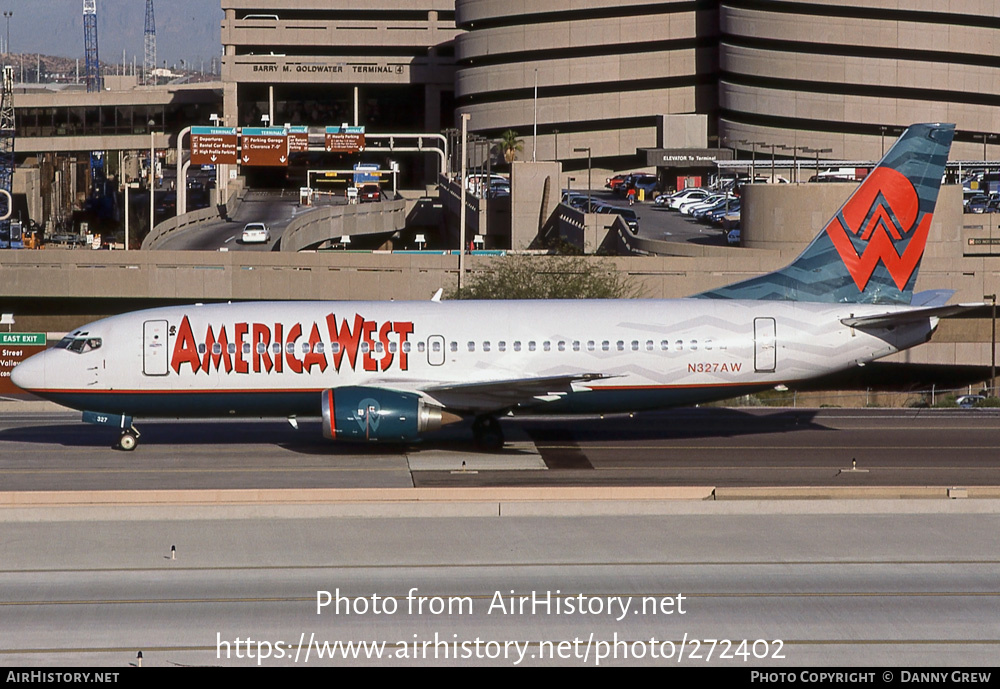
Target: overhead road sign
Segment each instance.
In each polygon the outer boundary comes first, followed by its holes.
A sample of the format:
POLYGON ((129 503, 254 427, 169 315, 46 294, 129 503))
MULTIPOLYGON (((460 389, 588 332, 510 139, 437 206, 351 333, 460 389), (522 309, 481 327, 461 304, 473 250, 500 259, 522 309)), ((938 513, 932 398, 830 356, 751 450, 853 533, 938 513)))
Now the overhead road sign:
POLYGON ((191 128, 191 165, 235 164, 239 161, 237 149, 238 138, 236 127, 219 127, 197 126, 191 128))
POLYGON ((288 166, 288 136, 286 130, 282 127, 252 128, 245 127, 241 129, 242 139, 242 147, 239 161, 245 166, 288 166))
POLYGON ((307 126, 294 126, 288 128, 288 153, 303 152, 309 151, 309 131, 307 126))
POLYGON ((326 152, 356 153, 363 151, 365 147, 365 128, 361 126, 348 127, 326 126, 325 146, 326 152))

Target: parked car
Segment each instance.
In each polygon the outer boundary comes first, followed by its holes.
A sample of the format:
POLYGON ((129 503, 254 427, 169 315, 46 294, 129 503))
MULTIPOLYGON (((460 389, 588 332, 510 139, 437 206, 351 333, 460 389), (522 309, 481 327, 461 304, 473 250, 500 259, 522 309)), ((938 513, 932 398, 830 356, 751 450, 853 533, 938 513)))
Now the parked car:
POLYGON ((268 243, 271 238, 270 231, 266 224, 258 222, 246 224, 241 235, 241 242, 246 244, 253 243, 268 243))
POLYGON ((645 174, 633 174, 627 178, 621 190, 623 194, 629 189, 634 188, 638 199, 638 192, 642 190, 644 198, 648 199, 655 191, 658 185, 658 180, 655 175, 645 174))
POLYGON ((710 191, 700 188, 689 188, 677 192, 671 196, 667 204, 668 208, 677 210, 684 202, 704 199, 711 195, 710 191))
POLYGON ((623 187, 628 179, 630 177, 631 177, 643 174, 638 172, 626 173, 619 174, 607 179, 605 187, 616 193, 623 193, 624 191, 623 187))
POLYGON ((739 228, 734 228, 727 233, 727 243, 731 246, 736 246, 740 245, 741 241, 741 232, 739 228))
POLYGON ((986 213, 989 202, 989 197, 985 195, 976 195, 971 197, 966 201, 965 213, 986 213))
POLYGON ((608 214, 616 214, 621 216, 626 223, 633 234, 638 234, 639 227, 637 214, 634 210, 606 205, 596 212, 608 214))
POLYGON ((680 205, 678 209, 683 215, 691 215, 694 211, 710 207, 725 199, 725 195, 717 194, 703 199, 685 203, 680 205))
POLYGON ((967 409, 973 408, 980 402, 986 399, 984 395, 962 395, 956 398, 956 402, 959 407, 967 409))

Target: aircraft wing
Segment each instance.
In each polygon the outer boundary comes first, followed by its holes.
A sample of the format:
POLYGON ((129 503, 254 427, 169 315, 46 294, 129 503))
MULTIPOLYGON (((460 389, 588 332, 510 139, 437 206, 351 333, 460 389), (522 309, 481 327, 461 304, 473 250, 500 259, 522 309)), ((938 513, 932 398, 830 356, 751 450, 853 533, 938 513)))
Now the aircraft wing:
POLYGON ((932 317, 943 317, 957 314, 985 306, 981 303, 968 303, 926 308, 919 308, 874 315, 855 317, 840 319, 845 326, 863 328, 868 327, 875 328, 881 328, 915 322, 932 317))
POLYGON ((592 381, 615 377, 607 375, 594 373, 584 373, 553 376, 501 380, 463 384, 434 385, 422 388, 422 392, 430 396, 447 408, 455 410, 482 411, 493 411, 557 400, 568 393, 581 391, 584 384, 592 381))

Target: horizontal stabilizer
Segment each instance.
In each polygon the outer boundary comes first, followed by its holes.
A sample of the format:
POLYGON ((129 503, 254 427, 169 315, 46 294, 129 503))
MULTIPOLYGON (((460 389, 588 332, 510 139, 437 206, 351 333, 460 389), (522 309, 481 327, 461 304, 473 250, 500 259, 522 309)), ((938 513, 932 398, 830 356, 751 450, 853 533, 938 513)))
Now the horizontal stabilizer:
POLYGON ((956 290, 944 289, 936 289, 932 290, 927 290, 914 294, 913 298, 910 305, 914 307, 931 307, 944 306, 950 299, 955 294, 956 290))
POLYGON ((916 322, 932 317, 937 318, 957 315, 984 306, 982 303, 967 303, 925 308, 911 309, 889 313, 875 315, 846 318, 840 321, 845 325, 851 327, 866 328, 882 328, 916 322))

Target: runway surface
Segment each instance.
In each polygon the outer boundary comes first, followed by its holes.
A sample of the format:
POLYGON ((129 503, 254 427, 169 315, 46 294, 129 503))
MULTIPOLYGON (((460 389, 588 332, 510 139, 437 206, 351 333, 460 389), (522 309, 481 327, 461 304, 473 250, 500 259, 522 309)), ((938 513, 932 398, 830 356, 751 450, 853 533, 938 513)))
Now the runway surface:
POLYGON ((142 650, 144 667, 198 665, 597 665, 672 664, 783 668, 818 666, 994 666, 1000 645, 1000 563, 992 546, 1000 523, 1000 505, 979 514, 961 511, 979 501, 939 501, 936 515, 903 500, 883 514, 814 514, 808 502, 780 514, 751 503, 727 503, 745 509, 741 515, 684 514, 656 517, 365 519, 224 519, 192 522, 172 519, 166 507, 160 520, 122 522, 112 516, 89 523, 7 523, 0 534, 0 615, 0 664, 11 666, 73 665, 127 667, 142 650), (373 644, 347 651, 336 641, 373 644))
POLYGON ((848 486, 1000 486, 1000 412, 991 410, 877 409, 761 409, 745 410, 703 408, 611 417, 502 420, 509 446, 494 456, 475 449, 468 426, 448 427, 415 445, 339 445, 323 439, 318 422, 300 421, 299 431, 280 420, 205 421, 140 421, 140 446, 131 454, 113 448, 118 439, 113 429, 84 425, 77 413, 12 411, 0 417, 0 491, 37 490, 457 486, 848 486))

